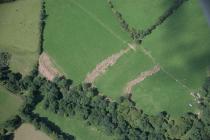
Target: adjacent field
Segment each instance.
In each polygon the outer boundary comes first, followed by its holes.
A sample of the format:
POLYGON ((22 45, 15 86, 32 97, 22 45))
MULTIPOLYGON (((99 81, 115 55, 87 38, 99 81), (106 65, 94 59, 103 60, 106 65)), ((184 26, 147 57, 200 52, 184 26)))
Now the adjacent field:
POLYGON ((117 10, 122 14, 124 18, 131 26, 136 28, 139 29, 146 29, 156 22, 157 19, 163 14, 166 9, 168 9, 174 0, 133 0, 112 0, 117 10))
POLYGON ((15 132, 14 140, 30 140, 28 139, 33 140, 51 140, 47 135, 42 132, 35 129, 33 125, 29 124, 22 124, 15 132))
POLYGON ((22 102, 21 98, 18 97, 8 92, 7 90, 0 86, 0 124, 7 120, 8 119, 12 116, 17 114, 19 108, 22 103, 22 102))
POLYGON ((202 85, 208 69, 210 62, 209 51, 210 53, 210 30, 208 26, 207 21, 204 16, 199 1, 195 0, 192 0, 185 3, 181 8, 156 30, 149 36, 145 39, 143 43, 143 47, 149 51, 156 61, 156 62, 161 64, 167 72, 174 76, 174 77, 185 85, 193 91, 199 89, 202 85))
POLYGON ((123 32, 108 5, 106 1, 92 0, 91 2, 84 0, 65 0, 61 1, 53 0, 46 0, 46 9, 49 16, 47 20, 47 24, 45 30, 45 40, 44 45, 45 49, 50 56, 55 60, 55 65, 64 73, 70 78, 76 82, 80 82, 84 80, 87 74, 93 70, 97 64, 101 62, 102 60, 126 47, 127 47, 127 41, 130 40, 126 32, 123 32))
POLYGON ((39 30, 40 16, 41 4, 41 0, 18 0, 12 3, 0 4, 0 50, 7 51, 11 53, 12 57, 11 64, 11 68, 15 71, 22 72, 20 73, 26 74, 30 71, 31 71, 35 63, 37 62, 38 58, 39 42, 40 34, 39 30))
POLYGON ((113 137, 105 135, 105 134, 97 130, 96 127, 91 126, 87 126, 84 121, 81 120, 76 117, 68 118, 56 115, 56 114, 50 112, 43 109, 41 104, 39 104, 36 109, 35 112, 39 113, 41 117, 46 117, 51 121, 53 122, 61 128, 61 130, 67 133, 71 134, 76 137, 77 140, 92 140, 90 139, 97 140, 110 140, 114 139, 113 137))

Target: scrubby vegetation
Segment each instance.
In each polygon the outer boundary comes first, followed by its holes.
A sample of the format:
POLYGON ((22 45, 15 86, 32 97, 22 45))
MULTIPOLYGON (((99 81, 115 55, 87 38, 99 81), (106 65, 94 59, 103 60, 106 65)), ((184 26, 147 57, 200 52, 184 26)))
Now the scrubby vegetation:
POLYGON ((0 0, 0 3, 12 2, 16 0, 0 0))
MULTIPOLYGON (((135 103, 127 98, 121 97, 117 102, 113 101, 105 96, 99 94, 99 92, 89 84, 84 84, 76 86, 72 85, 72 81, 64 78, 57 78, 52 82, 49 81, 39 76, 37 70, 34 70, 30 75, 23 78, 8 78, 13 73, 10 71, 1 71, 4 78, 0 79, 10 90, 23 92, 24 91, 30 92, 25 97, 25 104, 21 112, 21 118, 34 124, 37 128, 42 130, 57 139, 73 139, 73 137, 60 131, 53 123, 48 122, 46 118, 42 118, 32 112, 34 109, 37 103, 41 101, 43 96, 44 104, 43 102, 44 108, 52 112, 66 117, 71 116, 78 115, 90 125, 102 126, 107 134, 117 135, 121 139, 178 139, 182 138, 193 139, 200 139, 204 140, 210 138, 210 119, 209 121, 210 113, 210 106, 209 95, 210 83, 208 78, 204 86, 204 91, 202 92, 202 96, 200 100, 201 104, 200 105, 201 110, 200 114, 188 113, 177 120, 173 120, 167 112, 162 112, 157 115, 148 115, 135 107, 135 103), (8 86, 8 83, 16 83, 15 86, 8 86)), ((1 69, 7 67, 8 70, 8 65, 3 65, 1 69)), ((1 63, 7 64, 6 59, 1 63)))
POLYGON ((112 0, 108 0, 109 7, 111 8, 114 14, 115 14, 119 21, 122 28, 129 33, 133 40, 138 43, 141 43, 143 38, 144 38, 148 35, 152 33, 153 29, 154 30, 160 25, 170 16, 185 2, 189 0, 174 0, 172 6, 171 4, 170 8, 165 11, 158 19, 158 20, 147 29, 137 29, 133 27, 124 19, 122 14, 117 10, 112 2, 112 0))

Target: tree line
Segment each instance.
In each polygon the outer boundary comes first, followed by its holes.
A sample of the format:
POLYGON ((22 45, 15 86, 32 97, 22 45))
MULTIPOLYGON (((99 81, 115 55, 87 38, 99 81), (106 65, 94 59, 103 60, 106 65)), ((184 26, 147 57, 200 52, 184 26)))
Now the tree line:
POLYGON ((0 5, 1 3, 12 2, 16 0, 0 0, 0 5))
POLYGON ((158 18, 156 22, 147 29, 143 30, 144 29, 137 29, 133 27, 130 26, 128 22, 124 19, 122 14, 117 10, 111 0, 108 0, 108 4, 109 6, 112 10, 114 14, 117 18, 120 23, 121 27, 127 32, 129 33, 131 37, 135 42, 140 44, 144 38, 148 35, 152 33, 153 29, 154 30, 160 25, 169 17, 185 2, 189 0, 174 0, 174 1, 170 7, 158 18))
POLYGON ((65 117, 71 117, 77 115, 89 125, 99 126, 99 128, 107 134, 116 136, 121 140, 158 140, 156 139, 165 140, 177 139, 206 140, 210 139, 210 78, 207 78, 202 91, 199 106, 201 111, 200 115, 195 113, 189 112, 182 116, 177 120, 173 120, 165 110, 156 115, 148 115, 142 110, 135 107, 135 102, 126 97, 120 97, 116 102, 103 95, 99 94, 98 89, 87 83, 76 85, 74 85, 72 80, 67 79, 64 77, 56 77, 53 81, 49 81, 39 75, 37 67, 32 71, 30 75, 24 77, 20 76, 22 74, 13 73, 9 68, 7 59, 10 58, 9 53, 0 53, 0 78, 1 83, 14 93, 16 93, 24 97, 24 104, 21 110, 20 116, 25 121, 30 122, 36 126, 36 128, 40 129, 56 139, 75 139, 73 136, 62 132, 54 123, 49 121, 45 118, 41 117, 37 114, 33 113, 33 111, 39 102, 43 101, 43 108, 58 115, 65 117))
POLYGON ((20 95, 24 102, 22 106, 18 115, 13 117, 4 123, 0 127, 0 140, 9 140, 14 137, 14 133, 13 135, 14 130, 18 128, 22 123, 27 122, 28 122, 34 125, 36 129, 40 130, 44 132, 50 136, 52 138, 58 140, 74 140, 75 138, 74 136, 63 132, 62 131, 58 126, 44 117, 40 117, 39 114, 33 113, 33 111, 38 103, 42 101, 43 97, 41 90, 42 90, 43 86, 42 86, 47 80, 39 75, 38 73, 38 69, 39 68, 35 67, 30 74, 24 77, 19 73, 14 73, 10 70, 9 65, 9 61, 11 57, 8 53, 4 52, 0 52, 0 84, 7 88, 13 94, 20 95))

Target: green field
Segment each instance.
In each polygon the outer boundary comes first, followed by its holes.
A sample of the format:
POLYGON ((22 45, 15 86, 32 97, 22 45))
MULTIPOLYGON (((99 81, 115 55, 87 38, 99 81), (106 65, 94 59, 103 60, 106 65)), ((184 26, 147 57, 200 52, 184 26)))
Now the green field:
POLYGON ((208 67, 210 63, 209 59, 210 45, 210 30, 208 26, 207 22, 200 7, 200 3, 196 0, 192 0, 187 2, 173 15, 164 23, 160 26, 149 36, 145 39, 142 45, 145 49, 147 49, 156 60, 156 62, 161 64, 167 72, 174 76, 174 77, 185 85, 193 91, 201 88, 205 77, 207 73, 208 67))
POLYGON ((123 32, 108 5, 106 1, 96 0, 92 0, 91 2, 84 0, 64 0, 60 1, 54 0, 46 0, 46 10, 49 15, 46 26, 45 31, 45 39, 44 44, 45 50, 55 61, 55 65, 64 73, 70 78, 76 82, 80 82, 84 80, 88 72, 91 72, 95 67, 100 62, 107 57, 117 52, 122 48, 127 47, 126 42, 130 39, 126 32, 123 32))
MULTIPOLYGON (((161 111, 166 110, 174 116, 178 116, 188 111, 196 111, 196 105, 190 93, 199 91, 202 86, 204 79, 206 76, 207 69, 210 63, 208 54, 210 51, 209 44, 210 46, 210 31, 203 15, 202 10, 198 2, 194 0, 185 3, 181 8, 156 30, 144 40, 142 45, 152 56, 155 60, 155 63, 161 65, 162 71, 156 74, 135 86, 133 93, 132 99, 136 102, 138 107, 143 109, 146 113, 155 114, 161 111), (197 11, 196 16, 200 18, 194 19, 195 14, 192 15, 193 11, 197 11), (189 103, 194 106, 190 108, 189 103)), ((107 72, 104 76, 97 80, 96 84, 100 91, 105 94, 115 98, 119 97, 121 95, 126 83, 143 71, 147 70, 151 63, 147 59, 145 55, 144 58, 140 52, 135 58, 129 54, 123 58, 107 72)))
POLYGON ((110 140, 114 139, 114 137, 108 136, 101 132, 96 129, 96 127, 92 126, 87 126, 84 121, 76 117, 68 118, 60 116, 45 110, 42 108, 42 104, 39 104, 36 109, 35 112, 40 114, 40 116, 45 117, 46 117, 51 121, 55 123, 55 124, 61 128, 61 130, 72 135, 76 137, 77 140, 110 140))
POLYGON ((8 119, 14 115, 16 115, 18 112, 19 107, 21 106, 22 102, 21 98, 16 96, 11 93, 10 94, 7 90, 0 86, 0 124, 1 124, 8 119))
POLYGON ((134 79, 142 72, 146 71, 154 66, 151 60, 146 56, 142 53, 140 49, 137 49, 137 51, 131 51, 123 56, 113 67, 109 68, 109 69, 104 75, 97 79, 95 83, 97 88, 99 89, 99 91, 106 95, 115 99, 119 98, 119 97, 124 95, 124 91, 123 91, 125 87, 128 82, 134 79))
POLYGON ((132 27, 134 27, 138 29, 145 29, 149 28, 152 24, 154 24, 159 17, 163 14, 166 9, 168 9, 174 0, 133 0, 112 0, 116 10, 117 10, 121 13, 123 17, 128 23, 132 27))
POLYGON ((11 66, 12 70, 26 74, 30 71, 31 71, 38 58, 39 42, 40 35, 39 26, 40 21, 41 1, 39 0, 17 0, 17 1, 10 3, 0 4, 0 50, 6 51, 10 53, 12 56, 11 62, 11 66))

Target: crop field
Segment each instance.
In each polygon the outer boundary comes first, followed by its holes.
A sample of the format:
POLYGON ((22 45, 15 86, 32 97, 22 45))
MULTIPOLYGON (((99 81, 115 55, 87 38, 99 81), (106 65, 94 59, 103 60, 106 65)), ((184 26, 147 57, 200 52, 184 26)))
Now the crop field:
POLYGON ((93 70, 99 62, 123 48, 127 47, 127 43, 130 39, 126 32, 123 32, 108 5, 106 1, 92 0, 91 2, 83 0, 65 0, 61 1, 53 0, 46 0, 46 9, 49 16, 47 19, 47 24, 45 30, 45 39, 44 44, 45 50, 55 61, 55 65, 58 66, 59 70, 66 74, 70 78, 76 82, 80 82, 84 80, 87 74, 93 70), (58 15, 63 15, 62 17, 58 15))
POLYGON ((2 123, 14 115, 16 115, 18 112, 19 107, 21 106, 22 102, 21 98, 14 95, 13 95, 7 91, 7 90, 0 86, 0 115, 1 113, 0 118, 0 124, 2 123))
POLYGON ((152 1, 144 0, 112 0, 116 10, 117 10, 122 14, 124 19, 133 27, 140 29, 146 29, 156 22, 160 15, 162 15, 165 10, 168 9, 174 0, 150 0, 152 1))
POLYGON ((11 68, 16 71, 26 74, 30 71, 31 71, 38 58, 39 44, 40 31, 39 28, 40 21, 41 1, 39 0, 17 0, 16 2, 10 3, 1 4, 0 7, 0 50, 6 51, 10 53, 12 55, 11 64, 11 68))
POLYGON ((51 140, 47 135, 40 131, 36 130, 34 126, 30 124, 25 124, 27 123, 23 124, 15 131, 14 140, 30 140, 28 139, 33 140, 51 140))
POLYGON ((85 124, 85 122, 75 117, 69 118, 65 118, 61 116, 55 114, 45 110, 42 108, 42 104, 39 104, 36 109, 35 112, 40 114, 40 116, 45 117, 46 117, 51 121, 55 123, 56 125, 60 127, 63 132, 69 133, 75 136, 77 140, 89 140, 93 139, 98 140, 110 140, 114 139, 113 137, 105 135, 105 134, 97 130, 96 127, 92 126, 87 126, 87 124, 85 124))

